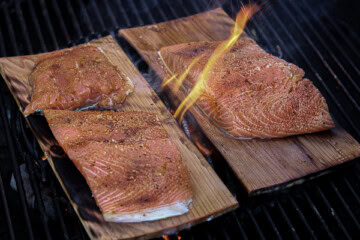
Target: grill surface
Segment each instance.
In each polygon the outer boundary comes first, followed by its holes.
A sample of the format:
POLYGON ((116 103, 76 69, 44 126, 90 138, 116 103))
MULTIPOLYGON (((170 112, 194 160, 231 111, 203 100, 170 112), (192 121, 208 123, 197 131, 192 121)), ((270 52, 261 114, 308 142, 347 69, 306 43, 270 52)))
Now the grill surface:
MULTIPOLYGON (((346 2, 333 0, 321 1, 302 0, 298 1, 284 0, 265 3, 264 10, 249 22, 246 31, 252 37, 267 51, 296 64, 304 69, 307 77, 311 79, 324 95, 337 122, 351 133, 356 139, 360 141, 360 108, 359 59, 359 35, 360 26, 350 24, 359 22, 356 6, 346 2)), ((208 160, 222 179, 239 201, 240 207, 235 211, 218 218, 178 233, 184 239, 309 239, 346 239, 360 237, 360 204, 359 165, 355 161, 337 168, 334 172, 297 186, 270 194, 249 198, 219 153, 214 150, 208 160)), ((159 81, 138 54, 122 39, 118 38, 116 34, 118 29, 165 21, 201 12, 221 5, 233 17, 241 6, 240 1, 192 0, 135 0, 121 1, 105 0, 101 1, 83 0, 70 1, 42 0, 36 1, 24 0, 22 1, 1 1, 0 6, 0 57, 31 54, 55 50, 76 45, 109 34, 113 35, 134 63, 154 88, 158 90, 159 81)), ((0 239, 87 239, 85 233, 46 161, 41 160, 41 152, 31 132, 25 123, 3 81, 0 82, 0 239), (29 196, 29 185, 32 190, 29 196)), ((190 116, 183 123, 184 130, 190 137, 195 133, 200 136, 206 146, 212 147, 211 143, 196 129, 196 124, 190 116)), ((159 95, 170 109, 171 105, 164 95, 159 95)), ((178 239, 175 235, 170 239, 178 239)))

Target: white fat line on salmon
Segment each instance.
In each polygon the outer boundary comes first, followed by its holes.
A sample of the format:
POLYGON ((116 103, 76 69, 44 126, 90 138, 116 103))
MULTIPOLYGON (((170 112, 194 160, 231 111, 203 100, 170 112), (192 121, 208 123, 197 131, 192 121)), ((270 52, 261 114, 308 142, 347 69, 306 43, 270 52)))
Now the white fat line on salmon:
POLYGON ((97 173, 94 172, 86 167, 83 167, 83 169, 95 176, 97 176, 97 173))
POLYGON ((158 56, 159 54, 160 60, 161 60, 163 64, 171 75, 172 76, 175 74, 173 73, 165 62, 159 50, 158 52, 158 56))
POLYGON ((98 196, 97 195, 97 200, 98 202, 102 201, 117 192, 119 190, 113 190, 113 191, 109 193, 106 192, 108 191, 104 191, 104 193, 108 193, 106 194, 103 196, 102 197, 98 196))
POLYGON ((178 202, 155 208, 150 208, 135 212, 131 212, 114 214, 104 214, 104 218, 106 221, 121 222, 137 222, 157 220, 162 218, 176 216, 181 215, 188 212, 188 206, 192 201, 192 199, 178 202))

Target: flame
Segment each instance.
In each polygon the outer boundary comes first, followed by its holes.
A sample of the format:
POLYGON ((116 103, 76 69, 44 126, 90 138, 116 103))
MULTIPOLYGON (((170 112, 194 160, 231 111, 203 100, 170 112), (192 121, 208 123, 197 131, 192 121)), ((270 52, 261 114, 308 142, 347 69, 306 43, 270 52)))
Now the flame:
POLYGON ((203 56, 204 55, 199 55, 201 56, 196 57, 191 63, 183 74, 178 78, 176 78, 178 74, 176 73, 170 78, 163 83, 162 86, 163 87, 167 86, 169 83, 175 80, 176 80, 174 84, 171 88, 174 93, 178 92, 179 89, 183 83, 188 74, 193 67, 203 56))
POLYGON ((162 238, 165 240, 170 240, 170 239, 168 235, 162 235, 162 238))
POLYGON ((169 84, 171 82, 176 79, 176 78, 178 74, 176 72, 172 77, 163 82, 161 86, 163 88, 169 84))
MULTIPOLYGON (((235 24, 231 34, 228 39, 219 44, 209 59, 201 73, 197 82, 189 94, 181 103, 175 112, 174 117, 178 119, 180 123, 185 113, 197 100, 205 90, 205 84, 211 73, 213 68, 220 59, 225 54, 230 50, 244 31, 245 26, 247 22, 260 8, 260 6, 255 4, 249 4, 242 7, 237 15, 235 24)), ((185 72, 177 79, 177 74, 174 75, 163 84, 164 87, 171 82, 177 80, 173 88, 174 91, 178 89, 181 85, 191 69, 201 58, 203 56, 199 56, 194 59, 185 72)))
POLYGON ((46 160, 46 156, 44 155, 40 158, 44 161, 46 160))
POLYGON ((178 235, 177 238, 179 240, 181 240, 182 237, 178 235))
POLYGON ((193 138, 195 144, 201 152, 202 153, 206 156, 210 156, 212 154, 212 150, 207 148, 203 145, 201 143, 197 135, 194 135, 193 138))

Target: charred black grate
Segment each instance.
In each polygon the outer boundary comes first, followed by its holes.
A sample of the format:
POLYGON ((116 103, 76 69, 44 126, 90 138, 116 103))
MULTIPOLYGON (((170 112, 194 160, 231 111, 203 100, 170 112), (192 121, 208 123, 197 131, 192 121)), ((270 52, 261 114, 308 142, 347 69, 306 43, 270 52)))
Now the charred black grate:
MULTIPOLYGON (((360 117, 360 85, 358 81, 360 71, 358 65, 360 58, 359 25, 353 25, 360 21, 354 5, 336 0, 318 1, 303 0, 297 1, 287 0, 283 1, 263 1, 265 5, 263 12, 249 22, 246 31, 252 37, 267 51, 296 64, 304 69, 307 77, 311 79, 324 95, 336 120, 356 138, 360 140, 360 128, 358 124, 360 117)), ((184 239, 309 239, 351 239, 360 236, 360 192, 359 165, 355 162, 340 167, 333 173, 277 193, 248 198, 242 187, 218 152, 214 152, 207 159, 225 183, 240 202, 239 209, 221 217, 178 233, 184 239)), ((240 1, 204 0, 102 0, 61 0, 25 0, 17 1, 7 0, 0 3, 0 57, 8 56, 32 54, 55 50, 76 45, 110 34, 114 36, 144 76, 157 91, 159 82, 151 70, 136 52, 124 40, 117 37, 117 29, 160 22, 190 15, 221 6, 233 17, 241 6, 240 1)), ((87 239, 86 235, 47 163, 41 160, 41 153, 34 138, 25 123, 3 81, 0 83, 0 239, 87 239), (33 193, 32 203, 29 201, 28 190, 29 182, 33 193)), ((191 137, 191 129, 196 129, 196 123, 189 115, 183 123, 184 131, 191 137)), ((169 109, 172 107, 166 96, 159 92, 161 98, 169 109)), ((203 136, 204 142, 211 147, 211 143, 203 136)), ((175 235, 170 239, 178 239, 175 235)))

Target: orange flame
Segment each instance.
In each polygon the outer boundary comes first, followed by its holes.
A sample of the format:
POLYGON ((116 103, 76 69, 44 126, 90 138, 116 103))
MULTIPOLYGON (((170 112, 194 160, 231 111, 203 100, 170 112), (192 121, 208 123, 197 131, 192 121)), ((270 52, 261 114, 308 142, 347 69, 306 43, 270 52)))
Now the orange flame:
POLYGON ((196 146, 197 146, 201 153, 202 153, 206 156, 210 156, 212 154, 212 150, 207 148, 203 145, 201 143, 196 134, 195 136, 194 134, 193 139, 196 146))
POLYGON ((170 240, 170 239, 168 235, 162 235, 162 238, 165 240, 170 240))
POLYGON ((201 56, 196 57, 191 63, 183 74, 178 78, 176 78, 178 74, 176 73, 170 78, 163 83, 162 86, 163 87, 167 86, 169 83, 175 80, 176 80, 174 84, 171 88, 174 93, 176 93, 179 89, 183 83, 187 76, 190 71, 193 67, 203 56, 204 55, 199 55, 201 56))
MULTIPOLYGON (((255 4, 249 4, 242 7, 237 15, 235 24, 231 34, 228 39, 224 41, 218 45, 206 64, 197 82, 189 94, 181 103, 173 116, 178 119, 180 123, 185 113, 197 100, 204 91, 206 82, 209 78, 212 70, 221 57, 229 51, 243 32, 246 24, 249 19, 260 9, 260 6, 255 4)), ((165 86, 172 81, 177 80, 176 84, 174 86, 173 90, 177 90, 181 85, 188 74, 191 68, 199 61, 202 56, 198 56, 200 57, 195 58, 184 73, 180 77, 178 80, 174 74, 168 81, 167 79, 165 86)))
POLYGON ((44 161, 46 160, 46 156, 44 155, 40 158, 44 161))

